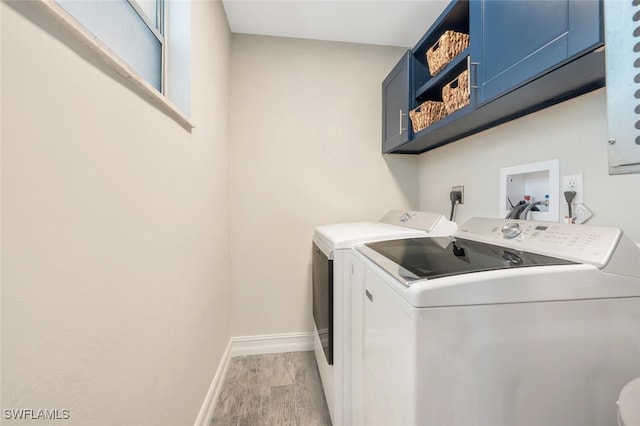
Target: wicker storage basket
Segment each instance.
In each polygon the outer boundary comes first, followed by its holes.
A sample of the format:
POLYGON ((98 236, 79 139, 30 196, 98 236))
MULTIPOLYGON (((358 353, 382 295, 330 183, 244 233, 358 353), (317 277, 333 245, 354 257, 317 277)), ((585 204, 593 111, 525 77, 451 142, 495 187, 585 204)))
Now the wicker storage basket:
POLYGON ((443 102, 433 101, 427 101, 408 113, 411 120, 414 133, 416 133, 447 115, 443 102))
POLYGON ((447 113, 449 114, 469 104, 469 74, 467 69, 452 81, 443 87, 442 92, 442 96, 447 113))
POLYGON ((451 30, 447 30, 433 46, 427 50, 426 55, 428 67, 431 75, 434 76, 440 71, 460 53, 469 46, 469 35, 451 30))

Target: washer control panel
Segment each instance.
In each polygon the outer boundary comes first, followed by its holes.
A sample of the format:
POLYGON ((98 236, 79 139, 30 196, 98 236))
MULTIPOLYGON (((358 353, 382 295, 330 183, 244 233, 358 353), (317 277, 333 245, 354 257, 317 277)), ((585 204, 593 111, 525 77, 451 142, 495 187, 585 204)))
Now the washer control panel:
POLYGON ((460 227, 452 236, 482 242, 579 262, 592 264, 602 269, 606 265, 622 235, 622 231, 618 228, 612 227, 602 227, 507 219, 477 218, 472 218, 460 227))

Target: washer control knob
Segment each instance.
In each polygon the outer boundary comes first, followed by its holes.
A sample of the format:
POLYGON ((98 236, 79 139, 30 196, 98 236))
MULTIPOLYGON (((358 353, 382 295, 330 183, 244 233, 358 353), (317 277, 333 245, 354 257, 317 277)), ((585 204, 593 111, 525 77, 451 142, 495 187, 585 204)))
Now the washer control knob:
POLYGON ((522 229, 519 223, 511 222, 513 223, 508 223, 503 226, 502 231, 503 237, 507 239, 512 239, 516 237, 521 234, 522 230, 522 229))

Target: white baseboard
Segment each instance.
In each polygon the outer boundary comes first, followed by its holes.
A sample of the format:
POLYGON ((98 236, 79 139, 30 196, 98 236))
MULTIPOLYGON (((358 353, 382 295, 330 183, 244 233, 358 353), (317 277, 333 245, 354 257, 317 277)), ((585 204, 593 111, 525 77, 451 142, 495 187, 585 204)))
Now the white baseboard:
POLYGON ((231 357, 247 355, 252 355, 272 353, 307 351, 313 350, 314 344, 314 333, 308 332, 306 333, 296 333, 269 335, 249 336, 236 337, 232 338, 232 342, 231 357))
POLYGON ((221 359, 200 411, 196 420, 194 426, 209 426, 211 419, 226 376, 231 356, 232 339, 230 339, 221 359))
POLYGON ((195 423, 194 426, 208 426, 212 417, 217 402, 225 379, 231 358, 239 356, 289 352, 310 351, 314 349, 314 332, 309 332, 305 333, 296 333, 268 335, 231 337, 220 362, 217 370, 206 396, 195 423))

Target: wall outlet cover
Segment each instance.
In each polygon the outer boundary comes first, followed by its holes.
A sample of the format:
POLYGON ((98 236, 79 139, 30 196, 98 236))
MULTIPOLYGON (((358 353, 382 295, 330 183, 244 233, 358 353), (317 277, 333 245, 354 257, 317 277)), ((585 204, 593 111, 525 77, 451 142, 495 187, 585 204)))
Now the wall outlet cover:
POLYGON ((573 201, 574 205, 582 204, 584 201, 584 195, 583 174, 579 174, 563 175, 563 183, 562 190, 563 194, 561 194, 563 201, 564 199, 564 191, 575 191, 576 195, 573 201))
POLYGON ((452 186, 452 191, 457 191, 461 192, 461 198, 459 203, 457 204, 464 204, 464 186, 454 186, 453 188, 452 186))

